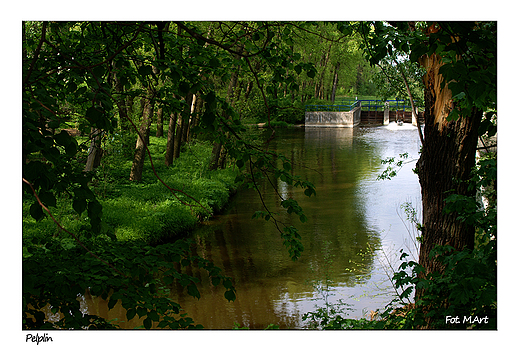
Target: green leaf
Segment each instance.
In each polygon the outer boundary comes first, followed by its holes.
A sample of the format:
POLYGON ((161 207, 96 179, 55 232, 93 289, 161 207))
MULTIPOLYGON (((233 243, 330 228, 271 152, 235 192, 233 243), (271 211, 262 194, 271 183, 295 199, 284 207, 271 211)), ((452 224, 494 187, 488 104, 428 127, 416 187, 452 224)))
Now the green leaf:
POLYGON ((52 206, 55 207, 56 207, 56 199, 53 193, 49 192, 40 192, 39 197, 42 202, 43 203, 48 207, 52 206))
POLYGON ((140 317, 146 316, 147 314, 148 313, 146 308, 142 307, 137 307, 136 310, 137 315, 140 317))
POLYGON ((226 289, 231 289, 233 285, 232 286, 232 281, 229 279, 227 279, 223 281, 223 284, 226 289))
POLYGON ((138 73, 142 76, 144 76, 151 75, 153 71, 152 72, 152 67, 148 65, 143 65, 138 68, 138 73))
POLYGON ((111 297, 108 303, 108 308, 109 310, 113 309, 115 305, 116 305, 118 300, 113 298, 114 297, 111 297))
POLYGON ((212 283, 214 286, 218 286, 220 283, 220 278, 218 277, 212 277, 212 283))
POLYGON ((60 133, 54 136, 54 139, 57 144, 63 146, 63 147, 67 147, 71 142, 72 144, 72 138, 66 131, 62 130, 60 133))
POLYGON ((148 316, 143 322, 144 327, 149 330, 150 328, 151 330, 152 325, 152 321, 148 316))
POLYGON ((100 215, 102 211, 102 207, 100 203, 98 201, 94 200, 88 202, 88 210, 89 216, 98 216, 100 215))
POLYGON ((100 120, 103 116, 103 113, 94 107, 90 107, 86 110, 85 115, 85 116, 91 120, 92 122, 96 122, 100 120))
POLYGON ((73 208, 77 213, 81 215, 86 209, 87 207, 87 203, 86 199, 78 198, 77 198, 73 200, 73 208))
POLYGON ((136 314, 136 310, 133 308, 129 308, 126 313, 126 316, 127 320, 130 320, 134 318, 136 314))
POLYGON ((308 188, 304 190, 304 194, 309 197, 311 197, 313 194, 316 195, 316 193, 314 189, 309 187, 310 188, 308 188))
POLYGON ((102 64, 93 68, 93 73, 98 79, 102 77, 105 73, 105 69, 102 64))
POLYGON ((39 203, 38 202, 34 202, 31 206, 30 209, 30 213, 33 218, 38 221, 42 219, 44 216, 43 210, 39 203))
POLYGON ((192 284, 187 287, 188 291, 188 294, 192 296, 193 297, 197 297, 195 298, 200 299, 200 293, 196 285, 194 284, 192 284))
POLYGON ((234 301, 236 299, 236 295, 235 294, 232 290, 227 290, 229 291, 226 291, 224 295, 227 300, 230 301, 234 301))
POLYGON ((148 317, 153 321, 159 321, 160 317, 156 310, 152 310, 148 313, 148 317))
POLYGON ((75 141, 73 141, 73 142, 69 144, 65 147, 65 151, 68 156, 71 157, 75 156, 77 152, 77 145, 75 141))

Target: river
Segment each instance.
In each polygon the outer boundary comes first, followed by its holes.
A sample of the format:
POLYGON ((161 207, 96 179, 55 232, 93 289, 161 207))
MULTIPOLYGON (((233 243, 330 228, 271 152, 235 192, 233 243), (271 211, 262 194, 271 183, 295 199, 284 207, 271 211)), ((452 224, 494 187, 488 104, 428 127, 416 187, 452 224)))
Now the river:
MULTIPOLYGON (((275 191, 266 183, 261 188, 265 202, 286 221, 290 221, 299 229, 305 250, 298 261, 292 262, 273 223, 251 218, 255 210, 264 210, 255 189, 243 190, 233 197, 225 212, 202 225, 192 235, 198 255, 211 260, 233 279, 237 292, 237 299, 230 303, 223 297, 223 288, 214 288, 205 280, 199 289, 202 297, 198 300, 181 292, 172 292, 171 297, 179 303, 193 320, 207 329, 231 329, 236 325, 253 329, 263 329, 273 323, 283 329, 300 329, 306 326, 303 315, 325 305, 343 302, 346 316, 353 317, 368 316, 371 310, 382 308, 393 298, 394 293, 388 279, 389 266, 398 267, 399 249, 404 248, 406 252, 416 256, 411 236, 413 226, 406 221, 401 205, 409 201, 420 213, 420 188, 417 176, 412 171, 418 156, 420 144, 416 127, 406 124, 400 127, 393 123, 388 126, 344 128, 300 128, 278 130, 269 148, 285 155, 293 164, 292 172, 315 184, 317 195, 310 198, 304 195, 301 188, 294 188, 280 181, 276 186, 281 195, 294 197, 303 208, 308 219, 304 225, 295 217, 288 216, 277 200, 275 191), (402 168, 392 180, 377 180, 377 176, 387 167, 380 162, 389 156, 398 159, 401 153, 409 153, 402 168)), ((109 319, 118 318, 124 320, 124 312, 117 308, 107 313, 109 319)), ((122 324, 122 328, 131 328, 131 324, 122 324)))

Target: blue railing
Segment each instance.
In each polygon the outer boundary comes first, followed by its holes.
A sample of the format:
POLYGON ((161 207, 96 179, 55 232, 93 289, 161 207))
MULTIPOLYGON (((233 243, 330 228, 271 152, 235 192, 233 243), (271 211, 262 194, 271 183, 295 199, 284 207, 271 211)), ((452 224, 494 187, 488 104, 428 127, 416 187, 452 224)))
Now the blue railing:
POLYGON ((305 105, 305 111, 325 111, 342 112, 346 112, 350 111, 355 108, 355 107, 360 106, 360 101, 354 101, 354 103, 352 104, 322 105, 305 105))
POLYGON ((410 101, 406 100, 385 100, 387 101, 379 100, 347 100, 347 103, 347 104, 343 104, 346 100, 340 100, 341 104, 319 105, 305 105, 305 111, 334 111, 332 112, 350 111, 357 106, 361 106, 362 110, 367 111, 383 111, 385 107, 385 103, 387 103, 390 110, 394 111, 399 110, 405 111, 407 109, 411 109, 411 106, 406 104, 410 101), (348 104, 348 103, 353 102, 352 104, 348 104))

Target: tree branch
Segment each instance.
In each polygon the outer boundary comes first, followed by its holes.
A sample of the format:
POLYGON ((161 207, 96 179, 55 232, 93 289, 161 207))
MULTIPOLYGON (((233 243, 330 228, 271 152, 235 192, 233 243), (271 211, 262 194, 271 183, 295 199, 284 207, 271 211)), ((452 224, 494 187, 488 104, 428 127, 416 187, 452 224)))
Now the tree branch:
POLYGON ((37 60, 38 60, 39 54, 41 50, 41 48, 45 40, 47 24, 47 21, 44 21, 42 27, 42 33, 40 39, 40 41, 35 51, 34 56, 27 74, 23 82, 24 87, 27 83, 31 75, 37 60))

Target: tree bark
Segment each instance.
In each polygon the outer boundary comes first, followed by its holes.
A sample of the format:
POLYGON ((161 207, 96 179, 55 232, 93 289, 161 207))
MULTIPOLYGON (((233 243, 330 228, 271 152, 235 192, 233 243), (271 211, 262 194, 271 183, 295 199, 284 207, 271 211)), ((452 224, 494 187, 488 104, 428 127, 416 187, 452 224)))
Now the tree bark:
POLYGON ((188 93, 185 98, 186 105, 180 115, 180 117, 177 122, 177 125, 174 138, 173 153, 173 158, 175 159, 179 158, 182 145, 187 139, 187 130, 189 126, 189 120, 191 109, 192 94, 188 93))
POLYGON ((175 113, 171 113, 170 116, 168 130, 167 139, 167 143, 165 157, 165 162, 166 166, 170 166, 173 162, 174 151, 175 129, 177 122, 177 114, 175 113))
POLYGON ((157 124, 156 137, 163 137, 164 133, 163 128, 163 109, 162 107, 158 109, 157 114, 157 124))
POLYGON ((333 79, 333 83, 331 95, 331 102, 334 103, 336 95, 337 83, 338 85, 339 77, 338 71, 340 64, 340 62, 339 62, 335 65, 334 70, 333 79))
POLYGON ((185 97, 185 101, 187 105, 187 107, 185 107, 184 112, 185 123, 183 127, 182 134, 182 138, 181 140, 182 144, 187 143, 188 139, 189 131, 191 123, 191 118, 193 110, 193 95, 194 94, 190 93, 185 97))
POLYGON ((173 148, 173 158, 176 159, 180 156, 180 151, 182 140, 182 134, 184 127, 185 121, 181 114, 181 116, 177 120, 176 128, 175 132, 173 148))
POLYGON ((451 92, 446 86, 441 90, 442 77, 439 73, 439 68, 442 64, 439 57, 435 55, 424 57, 419 61, 427 70, 424 80, 425 84, 425 112, 424 143, 420 159, 417 164, 417 169, 421 186, 423 210, 423 223, 422 240, 419 258, 419 262, 426 270, 426 274, 436 271, 442 272, 443 268, 440 263, 429 258, 430 251, 437 245, 451 245, 457 250, 474 247, 475 235, 475 228, 463 222, 456 219, 457 215, 453 213, 447 215, 444 211, 446 197, 451 193, 469 196, 475 196, 475 190, 470 191, 464 182, 470 178, 470 172, 475 163, 475 156, 478 137, 478 129, 483 112, 475 109, 470 116, 462 117, 455 121, 448 121, 447 116, 453 108, 451 92))
POLYGON ((222 147, 222 144, 217 142, 215 142, 213 146, 211 160, 209 166, 209 170, 215 170, 217 169, 219 165, 219 161, 222 147))
POLYGON ((114 89, 117 94, 115 100, 118 109, 119 117, 119 127, 123 130, 131 130, 131 124, 129 121, 130 111, 131 113, 130 104, 134 102, 130 96, 128 99, 125 99, 124 95, 124 90, 123 86, 118 77, 116 68, 114 63, 113 65, 113 75, 114 89))
POLYGON ((132 181, 141 181, 144 164, 144 162, 146 155, 146 148, 148 144, 149 135, 150 127, 152 120, 154 104, 155 91, 151 88, 149 88, 145 99, 143 113, 143 117, 139 131, 137 139, 135 151, 129 179, 132 181))
POLYGON ((90 135, 91 144, 88 153, 88 155, 84 171, 92 171, 100 165, 101 157, 102 153, 101 144, 101 138, 102 130, 92 127, 90 135))

